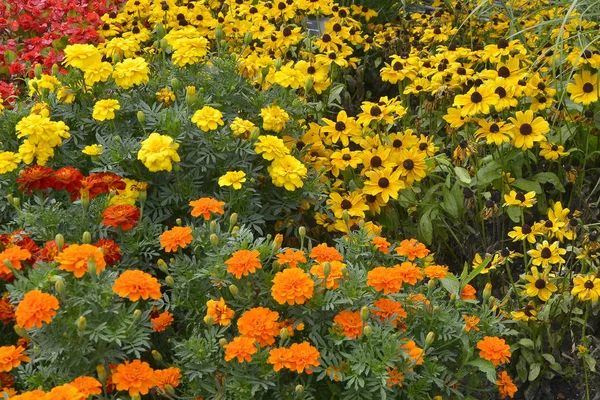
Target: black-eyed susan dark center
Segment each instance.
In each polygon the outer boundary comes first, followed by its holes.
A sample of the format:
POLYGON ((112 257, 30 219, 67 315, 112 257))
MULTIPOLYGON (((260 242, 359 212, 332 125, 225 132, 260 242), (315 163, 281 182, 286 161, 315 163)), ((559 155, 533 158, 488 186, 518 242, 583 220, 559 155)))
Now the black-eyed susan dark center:
POLYGON ((545 280, 541 279, 537 279, 535 282, 535 287, 538 289, 544 289, 546 285, 546 284, 545 280))
POLYGON ((520 134, 525 136, 530 135, 533 131, 532 127, 529 123, 525 123, 521 125, 519 129, 520 133, 520 134))
POLYGON ((388 187, 390 183, 388 179, 384 177, 382 178, 380 178, 378 182, 378 186, 385 189, 386 188, 388 187))

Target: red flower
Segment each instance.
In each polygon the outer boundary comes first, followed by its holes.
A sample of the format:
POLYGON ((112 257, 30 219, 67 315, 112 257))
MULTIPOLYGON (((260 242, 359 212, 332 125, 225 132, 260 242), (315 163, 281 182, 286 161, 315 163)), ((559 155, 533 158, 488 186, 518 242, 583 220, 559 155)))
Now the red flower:
POLYGON ((30 194, 32 190, 45 190, 54 186, 54 169, 45 166, 35 165, 26 167, 20 174, 18 179, 16 181, 19 185, 18 187, 20 191, 30 194))
POLYGON ((102 239, 93 245, 102 250, 104 257, 105 262, 110 266, 112 266, 122 259, 122 255, 120 247, 112 240, 108 239, 102 239))
POLYGON ((82 179, 82 190, 89 192, 89 198, 90 200, 102 193, 108 193, 111 191, 123 190, 126 188, 126 184, 121 177, 109 172, 104 172, 102 173, 95 173, 82 179))
MULTIPOLYGON (((55 240, 45 242, 45 247, 38 251, 36 255, 36 262, 52 262, 57 255, 59 254, 58 247, 55 240)), ((63 246, 63 250, 69 246, 65 243, 63 246)))
POLYGON ((72 167, 68 166, 59 169, 55 172, 54 177, 55 180, 53 188, 56 190, 61 190, 66 189, 73 197, 74 193, 76 196, 82 185, 82 180, 84 177, 78 170, 72 167))
POLYGON ((122 229, 124 231, 128 231, 137 225, 140 215, 140 210, 133 206, 125 204, 123 205, 110 206, 103 212, 102 216, 103 218, 102 223, 106 226, 122 229))

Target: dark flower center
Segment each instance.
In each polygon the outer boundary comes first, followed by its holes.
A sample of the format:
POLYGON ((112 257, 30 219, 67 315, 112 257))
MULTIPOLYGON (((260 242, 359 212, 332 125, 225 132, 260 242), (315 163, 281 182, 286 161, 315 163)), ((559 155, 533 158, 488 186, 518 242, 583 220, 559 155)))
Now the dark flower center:
POLYGON ((541 257, 545 259, 548 259, 552 257, 552 251, 548 248, 546 247, 542 249, 541 253, 541 257))
POLYGON ((374 168, 377 168, 381 166, 382 164, 382 159, 378 156, 373 156, 370 161, 370 165, 374 168))
POLYGON ((518 192, 515 197, 517 201, 523 202, 527 199, 526 198, 523 192, 518 192))
POLYGON ((534 309, 534 307, 530 305, 528 305, 523 309, 523 313, 527 316, 529 317, 533 316, 532 312, 534 309))
POLYGON ((535 287, 538 289, 544 289, 546 285, 546 284, 545 280, 541 279, 539 279, 535 281, 535 287))
POLYGON ((505 66, 503 66, 498 69, 498 76, 502 77, 503 78, 508 78, 510 75, 510 70, 505 66))
POLYGON ((586 82, 583 86, 583 90, 585 93, 589 93, 593 92, 594 88, 593 84, 586 82))
POLYGON ((425 151, 428 147, 428 143, 422 142, 424 143, 420 143, 419 148, 421 151, 425 151))
POLYGON ((335 129, 338 131, 344 131, 346 128, 345 122, 339 121, 335 123, 335 129))
POLYGON ((283 35, 286 37, 290 36, 292 34, 292 30, 288 27, 287 27, 283 29, 283 35))
POLYGON ((471 98, 471 102, 475 103, 479 103, 483 100, 482 95, 478 92, 476 91, 472 93, 471 98))
POLYGON ((312 74, 311 75, 315 73, 316 72, 316 68, 313 66, 309 66, 307 69, 308 74, 312 74))
POLYGON ((366 198, 367 202, 371 203, 375 202, 377 198, 375 197, 377 196, 371 195, 367 195, 366 198))
POLYGON ((340 204, 342 209, 347 210, 352 208, 352 204, 349 200, 345 199, 340 204))
POLYGON ((525 123, 521 125, 519 129, 520 133, 520 134, 525 136, 530 135, 533 131, 531 124, 525 123))
POLYGON ((502 98, 506 97, 507 93, 505 89, 501 87, 497 87, 495 91, 496 94, 501 98, 502 98))
POLYGON ((381 109, 377 106, 373 106, 370 110, 370 115, 374 117, 379 117, 377 116, 381 115, 381 109))
POLYGON ((322 38, 322 41, 326 43, 331 41, 331 36, 328 34, 324 34, 322 38))
POLYGON ((382 188, 386 188, 388 187, 390 183, 388 179, 384 177, 382 178, 380 178, 378 182, 378 186, 382 188))
POLYGON ((395 139, 392 144, 394 148, 400 148, 402 145, 403 144, 401 140, 397 139, 395 139))
POLYGON ((466 69, 462 67, 459 67, 457 70, 457 74, 462 75, 466 75, 466 69))
POLYGON ((531 233, 532 231, 531 227, 529 225, 525 224, 522 227, 522 233, 527 235, 531 233))
POLYGON ((496 133, 500 131, 499 126, 495 123, 491 125, 489 129, 491 133, 496 133))
POLYGON ((413 160, 408 159, 404 161, 403 164, 404 169, 409 170, 409 171, 413 169, 414 168, 414 164, 413 160))
POLYGON ((343 160, 346 161, 350 161, 352 157, 351 156, 350 154, 344 154, 342 157, 343 160))
POLYGON ((584 283, 584 287, 587 289, 592 289, 594 288, 594 284, 593 281, 589 280, 588 280, 584 283))

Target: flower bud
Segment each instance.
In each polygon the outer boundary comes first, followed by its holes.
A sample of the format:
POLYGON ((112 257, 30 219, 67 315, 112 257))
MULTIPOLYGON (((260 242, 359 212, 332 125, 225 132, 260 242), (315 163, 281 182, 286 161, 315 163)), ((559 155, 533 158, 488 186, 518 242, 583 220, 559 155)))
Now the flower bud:
POLYGON ((29 337, 28 333, 27 332, 24 328, 17 325, 14 325, 14 330, 17 335, 21 337, 25 337, 25 338, 29 337))
POLYGON ((369 317, 369 307, 367 306, 363 306, 360 311, 360 314, 361 318, 363 321, 367 321, 369 317))
POLYGON ((19 209, 21 204, 20 198, 16 197, 14 197, 13 200, 13 204, 15 208, 19 209))
POLYGON ((210 241, 213 246, 217 246, 219 243, 219 238, 216 234, 212 233, 210 236, 210 241))
POLYGON ((208 315, 204 317, 204 322, 209 326, 215 325, 214 324, 214 317, 208 315))
POLYGON ((372 336, 373 330, 372 332, 372 327, 368 325, 365 325, 363 329, 363 334, 368 337, 372 336))
POLYGON ((306 80, 304 90, 305 90, 305 94, 310 92, 312 89, 314 85, 314 79, 311 77, 306 80))
POLYGON ((331 270, 331 266, 330 262, 325 262, 323 266, 324 280, 326 281, 329 274, 330 274, 331 270))
POLYGON ((433 278, 435 279, 431 279, 428 283, 428 290, 431 291, 436 288, 437 282, 437 278, 433 278))
POLYGON ((3 262, 4 266, 10 270, 12 270, 14 268, 11 261, 12 260, 7 259, 3 260, 3 262))
POLYGON ((253 38, 252 35, 252 31, 251 33, 250 31, 246 33, 244 37, 244 44, 245 46, 249 46, 252 42, 253 38))
POLYGON ((137 115, 138 122, 142 125, 144 125, 146 119, 145 114, 142 110, 138 110, 136 115, 137 115))
POLYGON ((173 287, 175 286, 175 282, 173 277, 169 275, 165 277, 165 282, 169 287, 173 287))
POLYGON ((342 213, 342 219, 347 225, 349 221, 349 215, 347 211, 345 209, 342 213))
POLYGON ((55 242, 59 252, 61 252, 64 246, 64 236, 60 233, 55 236, 55 242))
POLYGON ((142 315, 142 311, 138 309, 137 309, 133 312, 133 316, 135 321, 139 321, 142 315))
POLYGON ((249 140, 252 141, 256 141, 260 135, 260 128, 256 127, 252 130, 252 131, 249 136, 249 140))
POLYGON ((155 27, 157 36, 160 40, 161 39, 164 37, 165 33, 165 29, 162 23, 158 23, 155 27))
POLYGON ((300 226, 298 229, 298 231, 300 238, 304 238, 306 235, 306 228, 304 226, 300 226))
POLYGON ((168 384, 166 384, 164 389, 167 394, 171 396, 175 396, 176 393, 174 387, 172 385, 168 384))
POLYGON ((278 71, 281 69, 283 62, 281 58, 277 58, 274 63, 274 66, 277 72, 278 71))
POLYGON ((151 353, 154 359, 160 362, 161 360, 162 362, 163 358, 161 354, 156 350, 152 350, 151 353))
POLYGON ((97 268, 96 262, 94 258, 90 256, 87 261, 87 268, 90 275, 94 275, 98 273, 97 272, 96 266, 97 268))
POLYGON ((168 41, 167 40, 163 38, 164 39, 159 40, 159 46, 161 50, 166 51, 169 47, 168 41))
POLYGON ((490 298, 492 290, 492 285, 491 283, 487 283, 483 291, 483 302, 485 302, 490 298))
POLYGON ((181 227, 182 226, 182 222, 181 218, 177 218, 176 220, 176 224, 181 227))
POLYGON ((65 284, 63 279, 61 278, 55 282, 55 289, 57 294, 62 297, 65 293, 65 284))
POLYGON ((147 199, 147 191, 144 187, 144 189, 138 191, 138 200, 139 200, 141 205, 144 205, 147 199))
POLYGON ((225 338, 221 338, 219 341, 219 343, 221 346, 222 347, 226 345, 227 344, 227 340, 225 338))
POLYGON ((214 219, 213 221, 211 221, 209 225, 209 229, 211 233, 215 233, 217 230, 217 223, 214 219))
POLYGON ((43 73, 42 65, 38 63, 39 64, 35 64, 34 69, 35 78, 38 79, 40 79, 43 73))
POLYGON ((238 220, 238 214, 236 213, 232 213, 230 217, 229 222, 230 228, 236 224, 238 220))
POLYGON ((220 25, 216 27, 215 32, 217 44, 218 42, 219 44, 224 37, 225 35, 225 33, 223 29, 220 25))
POLYGON ((427 335, 426 338, 425 342, 426 346, 429 346, 434 342, 435 338, 435 333, 430 331, 427 335))
POLYGON ((164 260, 160 259, 157 262, 157 264, 160 270, 165 273, 168 273, 168 266, 164 260))
POLYGON ((86 330, 85 329, 87 325, 87 321, 85 317, 81 315, 77 321, 77 326, 80 331, 86 330))
POLYGON ((85 244, 90 244, 92 240, 91 233, 87 231, 86 230, 83 234, 82 238, 82 242, 85 244))
POLYGON ((107 373, 105 367, 102 365, 98 365, 96 366, 96 370, 98 377, 99 381, 103 383, 103 385, 106 381, 107 377, 107 373))
POLYGON ((288 338, 289 334, 288 329, 285 327, 284 327, 280 329, 280 331, 279 335, 282 340, 284 340, 288 338))
POLYGON ((181 85, 180 80, 176 77, 175 77, 171 79, 171 86, 175 92, 181 88, 181 85))
POLYGON ((14 204, 14 196, 13 198, 12 194, 8 194, 6 197, 7 200, 9 204, 14 204))
POLYGON ((131 399, 132 400, 141 400, 141 396, 138 394, 136 394, 132 396, 131 399))
POLYGON ((86 190, 81 190, 80 195, 80 201, 84 210, 84 212, 86 212, 89 206, 90 201, 89 196, 89 192, 86 190))
POLYGON ((233 296, 237 296, 239 292, 239 291, 238 287, 234 284, 232 284, 229 286, 229 290, 230 292, 233 296))
POLYGON ((304 386, 300 384, 298 384, 295 389, 296 393, 302 393, 304 390, 304 386))

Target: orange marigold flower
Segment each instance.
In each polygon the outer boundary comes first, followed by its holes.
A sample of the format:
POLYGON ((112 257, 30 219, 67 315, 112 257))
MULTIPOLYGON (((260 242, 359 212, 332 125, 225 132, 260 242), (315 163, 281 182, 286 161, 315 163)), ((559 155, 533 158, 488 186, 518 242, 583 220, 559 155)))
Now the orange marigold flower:
POLYGON ((423 279, 423 273, 421 269, 416 265, 410 262, 404 262, 400 265, 393 266, 398 270, 398 274, 402 280, 402 281, 413 285, 417 283, 417 281, 423 279))
POLYGON ((289 337, 293 337, 295 330, 302 331, 304 330, 304 323, 302 322, 298 323, 294 329, 295 320, 293 319, 288 319, 281 321, 279 325, 280 331, 282 330, 280 329, 286 328, 289 337))
POLYGON ((398 370, 397 366, 393 368, 387 367, 388 378, 386 379, 386 383, 388 387, 392 387, 396 385, 401 387, 402 385, 403 387, 404 374, 398 370))
POLYGON ((174 252, 178 250, 179 247, 184 248, 193 241, 192 231, 192 227, 182 227, 176 226, 171 229, 164 232, 159 236, 161 246, 164 248, 166 252, 174 252))
POLYGON ((275 348, 269 351, 269 358, 267 359, 267 363, 272 364, 275 372, 277 372, 283 368, 291 369, 292 365, 292 355, 290 350, 282 347, 283 348, 275 348))
POLYGON ((330 247, 323 243, 312 248, 310 253, 310 257, 321 263, 328 261, 330 262, 335 261, 342 261, 343 257, 334 247, 330 247))
POLYGON ((229 343, 224 346, 225 350, 225 361, 229 361, 236 357, 239 363, 244 361, 251 362, 252 360, 252 355, 258 352, 256 345, 256 339, 252 337, 241 336, 235 338, 229 343))
POLYGON ((102 393, 102 383, 96 379, 92 377, 86 376, 80 376, 69 384, 74 387, 87 398, 92 395, 97 395, 102 393))
POLYGON ((233 274, 237 279, 241 279, 242 276, 246 276, 250 273, 254 273, 258 269, 262 268, 259 257, 260 253, 258 250, 240 250, 233 253, 231 258, 230 258, 224 262, 228 265, 227 271, 233 274))
POLYGON ((291 356, 291 365, 290 369, 299 373, 306 371, 307 374, 312 374, 312 367, 318 367, 320 364, 318 360, 320 357, 320 352, 308 342, 306 342, 292 344, 289 349, 291 356))
POLYGON ((34 390, 32 391, 24 392, 19 395, 10 397, 11 400, 45 400, 45 397, 46 393, 42 391, 38 390, 34 390))
POLYGON ((59 310, 59 303, 57 298, 49 294, 36 290, 32 290, 25 294, 22 300, 19 304, 15 313, 17 325, 28 330, 34 327, 41 328, 43 322, 50 323, 52 319, 56 314, 55 310, 59 310))
POLYGON ((119 364, 112 375, 112 382, 116 387, 117 390, 127 390, 130 396, 147 394, 152 387, 155 386, 155 373, 148 363, 137 360, 131 361, 125 361, 125 363, 119 364))
POLYGON ((382 299, 376 300, 373 304, 376 308, 371 310, 372 314, 377 317, 383 322, 387 321, 392 324, 393 324, 401 318, 407 318, 407 313, 403 308, 400 302, 392 300, 393 299, 384 298, 382 299))
POLYGON ((474 316, 470 317, 468 315, 464 315, 462 316, 465 321, 465 331, 468 332, 472 329, 476 330, 474 331, 479 331, 480 329, 477 325, 480 321, 479 317, 474 316))
POLYGON ((154 331, 159 332, 165 331, 167 327, 171 325, 174 320, 173 318, 173 314, 167 311, 166 311, 153 318, 151 318, 152 328, 154 331))
POLYGON ((405 256, 407 257, 409 261, 413 261, 416 258, 423 258, 427 256, 430 252, 425 246, 425 245, 419 242, 415 239, 405 239, 400 243, 399 247, 396 247, 395 250, 398 255, 405 256))
POLYGON ((204 318, 204 321, 207 322, 210 316, 213 320, 213 323, 218 324, 222 326, 227 326, 231 323, 231 319, 235 316, 235 311, 230 308, 226 305, 225 301, 222 296, 218 301, 214 300, 208 300, 207 305, 207 314, 204 318))
POLYGON ((96 266, 96 273, 98 274, 105 269, 106 265, 102 252, 98 247, 88 244, 79 245, 75 244, 64 249, 54 260, 59 263, 59 268, 65 271, 72 272, 76 278, 81 278, 88 270, 88 263, 91 257, 94 259, 96 266))
POLYGON ((280 328, 278 323, 279 315, 277 312, 263 307, 256 307, 244 312, 237 322, 238 329, 241 335, 257 339, 261 347, 272 345, 275 340, 274 338, 279 335, 280 328))
POLYGON ((296 268, 299 263, 303 263, 307 262, 304 252, 300 250, 295 251, 295 250, 289 248, 283 253, 277 254, 277 259, 275 263, 282 265, 288 264, 291 268, 296 268))
MULTIPOLYGON (((330 271, 324 284, 327 289, 337 289, 340 285, 339 281, 344 278, 344 270, 347 265, 339 261, 329 261, 330 267, 330 271)), ((324 270, 325 264, 328 262, 322 262, 318 264, 311 267, 310 272, 314 275, 316 275, 318 279, 323 280, 325 279, 324 270)))
POLYGON ((309 299, 313 298, 314 288, 314 282, 307 273, 299 268, 289 268, 277 273, 272 281, 274 283, 272 287, 272 296, 279 304, 283 304, 287 302, 288 305, 303 304, 309 299))
POLYGON ((377 267, 368 272, 367 285, 373 287, 378 291, 382 291, 386 294, 399 292, 402 286, 403 280, 397 268, 377 267))
POLYGON ((15 317, 14 306, 10 302, 8 298, 9 293, 7 291, 0 299, 0 321, 4 322, 5 325, 9 324, 15 317))
POLYGON ((476 300, 476 293, 477 293, 475 288, 469 284, 466 284, 461 293, 461 299, 464 300, 476 300))
POLYGON ((506 371, 503 371, 498 374, 498 379, 496 382, 500 395, 503 399, 507 397, 513 398, 518 389, 506 371))
POLYGON ((137 207, 127 204, 122 204, 120 205, 116 205, 110 206, 103 212, 102 216, 103 218, 102 223, 106 226, 117 228, 119 228, 124 231, 130 230, 137 225, 140 217, 140 211, 137 207))
POLYGON ((439 265, 433 265, 426 267, 423 272, 424 272, 426 276, 430 279, 444 279, 448 273, 448 267, 439 265))
POLYGON ((335 316, 334 321, 334 329, 340 328, 342 334, 350 338, 357 338, 361 336, 363 331, 363 322, 359 311, 350 311, 346 310, 341 312, 335 316))
POLYGON ((390 242, 388 242, 385 238, 377 236, 375 236, 371 241, 374 245, 377 250, 385 254, 389 253, 390 242))
POLYGON ((7 260, 11 263, 13 268, 17 270, 21 270, 23 266, 22 267, 21 261, 25 261, 29 259, 32 255, 28 250, 21 248, 17 246, 13 246, 6 249, 0 253, 0 278, 9 279, 13 276, 12 272, 9 268, 5 266, 4 261, 7 260))
POLYGON ((93 245, 98 248, 102 251, 105 261, 107 265, 112 266, 122 259, 122 254, 121 249, 113 240, 107 239, 101 239, 93 245))
POLYGON ((202 214, 205 220, 210 220, 210 213, 224 214, 223 206, 225 205, 225 202, 219 201, 215 199, 209 198, 200 198, 200 199, 189 202, 189 205, 194 208, 191 212, 191 216, 197 217, 202 214))
POLYGON ((83 400, 87 399, 87 396, 79 391, 76 387, 69 384, 64 385, 53 388, 50 392, 46 393, 42 400, 83 400))
POLYGON ((149 274, 139 270, 126 270, 116 279, 112 288, 113 292, 124 298, 128 297, 132 301, 137 301, 141 298, 146 299, 151 298, 158 301, 161 297, 160 287, 161 286, 157 279, 153 277, 149 274))
POLYGON ((510 347, 503 339, 496 337, 485 336, 484 339, 478 342, 476 347, 480 349, 480 357, 487 360, 492 362, 496 366, 502 363, 508 362, 511 355, 510 351, 510 347))
POLYGON ((80 193, 88 195, 90 200, 102 193, 108 193, 112 191, 116 191, 125 190, 127 185, 125 181, 122 180, 122 177, 110 172, 104 172, 100 173, 94 173, 82 179, 80 193))
POLYGON ((0 372, 8 372, 17 367, 23 362, 29 362, 30 360, 28 356, 24 353, 25 349, 22 347, 8 346, 0 347, 0 372))
POLYGON ((181 372, 179 368, 175 367, 171 367, 161 370, 155 370, 154 375, 155 373, 155 385, 160 388, 164 390, 166 385, 170 385, 174 388, 178 386, 180 383, 181 376, 181 372))
POLYGON ((402 344, 402 349, 407 353, 409 357, 415 364, 416 365, 422 365, 424 360, 423 357, 423 349, 419 348, 413 340, 409 340, 408 342, 403 345, 402 344))

